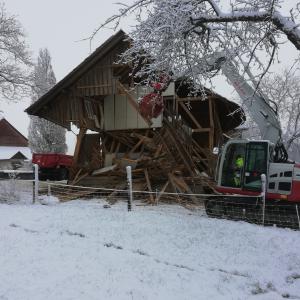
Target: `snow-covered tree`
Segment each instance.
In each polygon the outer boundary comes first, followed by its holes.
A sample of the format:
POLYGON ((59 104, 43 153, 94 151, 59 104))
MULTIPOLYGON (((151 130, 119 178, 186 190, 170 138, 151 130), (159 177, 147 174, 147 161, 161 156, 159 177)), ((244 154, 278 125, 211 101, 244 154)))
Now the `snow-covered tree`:
MULTIPOLYGON (((29 145, 32 151, 36 153, 65 153, 67 149, 65 137, 66 132, 64 128, 46 120, 35 116, 30 116, 29 135, 29 145)), ((35 65, 33 73, 32 102, 33 103, 46 93, 49 89, 55 85, 56 79, 52 68, 51 61, 51 57, 47 49, 42 49, 39 53, 37 64, 35 65)))
POLYGON ((275 74, 266 76, 261 87, 263 91, 273 102, 280 118, 283 132, 283 140, 291 158, 300 161, 300 90, 300 75, 298 69, 289 68, 284 70, 281 74, 275 74))
POLYGON ((0 3, 0 92, 3 97, 10 99, 15 100, 25 92, 28 92, 30 85, 30 72, 29 72, 31 65, 30 55, 25 42, 25 35, 22 26, 15 16, 8 14, 3 3, 0 3))
POLYGON ((209 59, 215 52, 222 52, 229 59, 234 58, 242 73, 250 66, 251 71, 258 86, 276 58, 280 44, 288 39, 299 51, 300 47, 300 32, 298 28, 299 18, 299 5, 294 1, 285 2, 289 6, 290 16, 283 16, 281 5, 284 1, 280 0, 174 0, 132 0, 131 4, 123 4, 118 13, 110 18, 93 32, 92 39, 102 27, 114 23, 117 27, 121 18, 131 13, 136 13, 137 24, 134 30, 130 34, 132 47, 124 55, 124 61, 132 64, 139 71, 137 75, 149 75, 157 70, 172 71, 175 77, 186 76, 192 77, 199 86, 206 84, 219 72, 211 65, 209 59), (144 59, 149 57, 153 59, 144 59))
MULTIPOLYGON (((271 100, 271 105, 276 112, 280 121, 282 129, 282 140, 289 155, 290 159, 300 161, 300 83, 300 76, 299 69, 291 68, 285 68, 282 72, 274 74, 269 74, 265 76, 260 87, 261 90, 266 97, 271 100)), ((252 120, 249 112, 245 109, 247 117, 246 123, 242 126, 246 129, 243 133, 243 138, 257 139, 261 138, 258 126, 252 120)))

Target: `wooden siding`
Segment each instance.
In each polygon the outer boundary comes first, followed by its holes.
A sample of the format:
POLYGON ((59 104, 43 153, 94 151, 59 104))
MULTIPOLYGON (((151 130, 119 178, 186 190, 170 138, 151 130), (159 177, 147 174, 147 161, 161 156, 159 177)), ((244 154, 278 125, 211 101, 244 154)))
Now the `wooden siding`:
POLYGON ((116 63, 119 58, 120 53, 122 53, 125 49, 125 44, 120 44, 97 62, 94 67, 78 80, 76 84, 76 89, 79 90, 79 93, 84 96, 90 96, 109 95, 114 94, 115 90, 115 78, 113 70, 117 66, 116 63))
MULTIPOLYGON (((149 128, 148 124, 145 121, 135 109, 131 105, 127 95, 119 94, 114 95, 109 95, 104 98, 104 130, 116 130, 139 129, 144 129, 149 128)), ((149 92, 149 88, 143 88, 139 87, 141 88, 137 88, 130 93, 137 102, 140 97, 149 92)), ((152 122, 151 128, 157 128, 162 126, 162 115, 157 118, 151 120, 152 122)))

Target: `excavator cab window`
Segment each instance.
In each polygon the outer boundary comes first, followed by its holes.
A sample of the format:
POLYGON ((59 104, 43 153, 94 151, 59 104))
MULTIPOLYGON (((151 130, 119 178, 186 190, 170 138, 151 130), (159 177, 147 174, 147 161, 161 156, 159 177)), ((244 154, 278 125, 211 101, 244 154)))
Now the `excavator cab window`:
POLYGON ((247 144, 246 158, 244 170, 244 175, 243 188, 247 190, 255 190, 261 191, 261 174, 267 174, 268 163, 269 157, 268 159, 269 151, 268 152, 269 146, 268 142, 251 142, 247 144))
POLYGON ((222 170, 221 185, 228 187, 240 188, 242 183, 243 174, 245 158, 246 148, 246 143, 232 143, 227 147, 223 165, 222 170))

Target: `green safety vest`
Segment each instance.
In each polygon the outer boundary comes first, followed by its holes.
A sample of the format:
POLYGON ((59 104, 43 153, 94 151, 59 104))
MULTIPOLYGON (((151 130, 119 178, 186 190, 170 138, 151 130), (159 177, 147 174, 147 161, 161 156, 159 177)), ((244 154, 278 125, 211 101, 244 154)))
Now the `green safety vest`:
POLYGON ((241 158, 237 158, 236 162, 235 162, 237 167, 240 168, 242 168, 244 164, 244 161, 242 157, 241 158))
MULTIPOLYGON (((241 180, 240 175, 241 175, 239 171, 236 171, 234 177, 234 182, 236 186, 240 186, 241 182, 241 180)), ((235 163, 237 168, 242 169, 244 164, 244 159, 241 157, 240 157, 236 159, 235 163)))

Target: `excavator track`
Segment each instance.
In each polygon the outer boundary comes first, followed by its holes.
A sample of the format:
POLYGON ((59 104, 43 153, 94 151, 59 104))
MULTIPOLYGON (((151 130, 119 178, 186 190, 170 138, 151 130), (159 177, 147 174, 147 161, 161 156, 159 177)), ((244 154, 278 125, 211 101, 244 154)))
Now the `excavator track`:
POLYGON ((267 226, 273 226, 282 227, 300 230, 300 223, 299 218, 300 206, 294 203, 281 201, 273 201, 267 200, 265 206, 261 198, 262 197, 227 196, 221 197, 217 196, 215 197, 210 197, 205 200, 205 209, 208 216, 210 217, 226 219, 238 221, 245 221, 251 223, 267 226))

